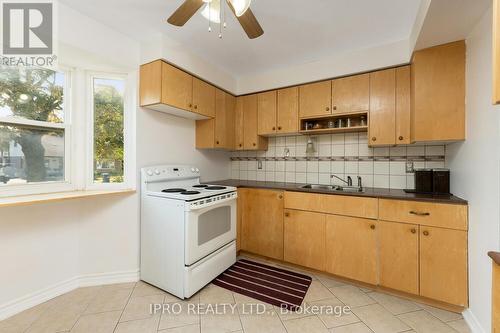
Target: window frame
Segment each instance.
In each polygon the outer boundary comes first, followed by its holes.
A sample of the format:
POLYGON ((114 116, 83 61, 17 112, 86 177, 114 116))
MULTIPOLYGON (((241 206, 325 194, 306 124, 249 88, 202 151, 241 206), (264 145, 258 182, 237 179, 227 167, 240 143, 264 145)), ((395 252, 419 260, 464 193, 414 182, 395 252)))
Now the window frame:
POLYGON ((74 161, 72 151, 72 144, 74 143, 73 132, 73 93, 72 89, 74 77, 74 70, 68 67, 60 66, 56 71, 64 74, 63 98, 64 98, 64 123, 53 123, 27 119, 11 116, 0 118, 0 124, 16 126, 29 126, 42 129, 64 129, 64 180, 56 181, 49 181, 10 185, 0 185, 0 197, 6 197, 26 195, 43 194, 58 192, 72 191, 76 190, 76 185, 74 181, 74 171, 73 167, 74 161))
POLYGON ((85 71, 86 81, 87 101, 85 109, 87 114, 86 123, 86 138, 87 146, 85 159, 86 161, 85 184, 85 188, 89 190, 114 190, 135 189, 136 182, 135 175, 135 114, 134 110, 135 100, 135 76, 131 73, 122 73, 106 71, 85 71), (98 183, 94 182, 94 79, 100 79, 112 79, 124 81, 124 105, 123 114, 124 130, 123 183, 98 183))

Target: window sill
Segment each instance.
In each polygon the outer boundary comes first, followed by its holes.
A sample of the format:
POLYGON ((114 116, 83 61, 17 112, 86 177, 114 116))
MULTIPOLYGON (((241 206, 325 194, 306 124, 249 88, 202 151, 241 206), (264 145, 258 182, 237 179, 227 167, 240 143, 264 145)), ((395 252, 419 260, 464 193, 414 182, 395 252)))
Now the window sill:
POLYGON ((23 205, 28 205, 47 202, 68 200, 73 199, 89 197, 106 195, 127 194, 135 193, 137 190, 129 189, 124 189, 122 190, 86 190, 78 191, 60 192, 44 194, 28 195, 16 196, 0 198, 0 207, 18 206, 23 205))

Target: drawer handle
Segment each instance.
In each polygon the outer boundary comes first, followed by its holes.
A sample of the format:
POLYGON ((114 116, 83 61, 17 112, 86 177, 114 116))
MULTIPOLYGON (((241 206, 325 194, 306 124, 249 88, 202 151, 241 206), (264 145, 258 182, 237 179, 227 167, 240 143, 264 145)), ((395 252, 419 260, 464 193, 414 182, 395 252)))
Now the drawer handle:
POLYGON ((372 230, 376 230, 374 229, 376 228, 374 224, 370 225, 370 227, 372 230))
POLYGON ((429 232, 427 231, 423 231, 423 235, 425 236, 429 236, 429 232))
POLYGON ((283 195, 279 195, 278 198, 281 199, 283 198, 283 195))
POLYGON ((286 212, 285 211, 285 215, 284 213, 285 217, 289 217, 290 215, 290 213, 286 212))
POLYGON ((409 213, 413 215, 420 216, 428 216, 431 214, 427 212, 426 212, 410 211, 409 213))
POLYGON ((416 233, 416 229, 414 228, 413 228, 410 230, 412 234, 415 234, 416 233))

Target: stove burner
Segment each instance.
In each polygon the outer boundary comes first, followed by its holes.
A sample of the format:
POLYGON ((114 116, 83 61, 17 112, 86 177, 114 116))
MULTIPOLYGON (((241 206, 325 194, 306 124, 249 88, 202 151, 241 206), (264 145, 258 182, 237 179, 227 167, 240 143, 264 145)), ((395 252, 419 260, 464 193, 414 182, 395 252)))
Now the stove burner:
POLYGON ((201 193, 198 191, 184 191, 179 194, 186 195, 195 195, 201 193))
POLYGON ((204 189, 209 190, 222 190, 226 189, 226 187, 220 186, 209 186, 204 189))
POLYGON ((167 193, 175 193, 182 192, 186 191, 186 189, 180 188, 170 188, 162 190, 162 192, 167 193))
POLYGON ((200 184, 198 185, 194 185, 193 188, 205 188, 209 186, 204 184, 200 184))

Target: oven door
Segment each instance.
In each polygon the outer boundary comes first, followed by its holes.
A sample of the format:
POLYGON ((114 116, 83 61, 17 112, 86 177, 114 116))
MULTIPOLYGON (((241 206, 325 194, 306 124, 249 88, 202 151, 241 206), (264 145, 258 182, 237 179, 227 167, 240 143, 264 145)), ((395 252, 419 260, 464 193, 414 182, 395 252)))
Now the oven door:
POLYGON ((212 205, 198 209, 192 209, 186 212, 185 227, 185 265, 188 266, 217 250, 227 244, 236 239, 236 199, 235 197, 216 202, 212 205))

